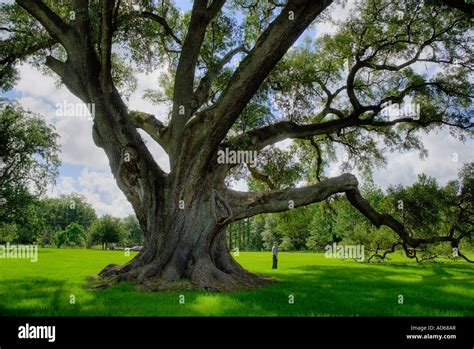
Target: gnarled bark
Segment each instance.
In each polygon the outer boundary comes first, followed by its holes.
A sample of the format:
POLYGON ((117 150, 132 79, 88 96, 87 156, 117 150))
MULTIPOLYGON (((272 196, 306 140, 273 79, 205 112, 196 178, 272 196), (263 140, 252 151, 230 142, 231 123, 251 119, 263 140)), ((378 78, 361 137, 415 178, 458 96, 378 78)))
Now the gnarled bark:
POLYGON ((184 195, 181 199, 184 205, 162 205, 159 212, 147 212, 148 222, 152 216, 154 221, 146 227, 145 250, 127 264, 121 266, 115 265, 109 265, 99 274, 108 281, 131 281, 142 284, 145 289, 156 290, 175 287, 175 282, 180 281, 179 287, 193 287, 202 288, 213 291, 228 291, 260 286, 265 284, 268 279, 249 272, 242 268, 230 255, 225 240, 225 230, 231 217, 226 210, 222 211, 223 205, 220 194, 213 194, 217 191, 204 186, 200 189, 196 189, 196 195, 184 195))

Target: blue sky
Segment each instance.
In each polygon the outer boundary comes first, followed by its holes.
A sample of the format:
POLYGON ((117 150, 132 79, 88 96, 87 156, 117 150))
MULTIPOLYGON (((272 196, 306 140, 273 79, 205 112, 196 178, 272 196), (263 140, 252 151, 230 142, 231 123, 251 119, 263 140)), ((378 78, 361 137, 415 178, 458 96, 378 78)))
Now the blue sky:
MULTIPOLYGON (((20 80, 12 91, 4 94, 7 98, 16 99, 25 107, 44 116, 47 121, 54 124, 61 137, 62 150, 61 154, 62 164, 56 186, 50 188, 47 195, 54 196, 76 192, 83 194, 100 215, 107 214, 122 217, 132 213, 131 207, 116 185, 109 168, 107 159, 102 151, 93 144, 91 132, 92 121, 85 117, 57 117, 55 105, 63 103, 81 103, 63 86, 58 88, 56 79, 50 76, 45 76, 30 65, 25 64, 20 67, 20 80)), ((427 159, 421 160, 416 152, 387 154, 388 164, 385 168, 375 170, 373 181, 384 189, 390 184, 410 184, 416 181, 418 174, 425 173, 436 178, 442 183, 454 178, 463 162, 474 161, 473 140, 464 144, 451 137, 446 130, 424 136, 424 142, 429 154, 427 159), (453 161, 453 152, 458 154, 458 162, 453 161)), ((163 121, 169 111, 166 105, 155 106, 142 98, 145 89, 156 88, 162 67, 149 74, 138 73, 138 88, 128 101, 129 108, 151 113, 163 121)), ((167 157, 162 149, 149 137, 142 133, 156 160, 164 169, 168 169, 167 157)), ((333 31, 334 27, 323 23, 305 34, 314 36, 316 31, 320 33, 333 31)), ((183 10, 188 10, 192 3, 188 0, 178 0, 177 4, 183 10)), ((335 18, 343 18, 347 13, 347 9, 334 8, 335 18)), ((329 169, 329 175, 341 174, 340 169, 337 164, 329 169)), ((245 187, 240 183, 237 188, 244 191, 245 187)))

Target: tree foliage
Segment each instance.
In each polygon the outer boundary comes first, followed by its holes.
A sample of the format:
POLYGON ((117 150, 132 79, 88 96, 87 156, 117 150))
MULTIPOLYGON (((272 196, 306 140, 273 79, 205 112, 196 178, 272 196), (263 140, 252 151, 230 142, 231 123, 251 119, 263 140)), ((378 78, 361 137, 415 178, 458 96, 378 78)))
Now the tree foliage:
POLYGON ((44 193, 48 184, 54 182, 57 175, 57 169, 59 165, 57 135, 52 125, 48 125, 42 117, 25 110, 14 102, 3 100, 0 107, 0 222, 14 222, 24 216, 24 211, 34 200, 44 193))
POLYGON ((89 244, 101 244, 103 249, 107 248, 108 244, 121 242, 120 241, 123 234, 123 228, 120 223, 120 220, 109 215, 106 215, 94 221, 94 222, 90 228, 88 239, 89 239, 89 244))

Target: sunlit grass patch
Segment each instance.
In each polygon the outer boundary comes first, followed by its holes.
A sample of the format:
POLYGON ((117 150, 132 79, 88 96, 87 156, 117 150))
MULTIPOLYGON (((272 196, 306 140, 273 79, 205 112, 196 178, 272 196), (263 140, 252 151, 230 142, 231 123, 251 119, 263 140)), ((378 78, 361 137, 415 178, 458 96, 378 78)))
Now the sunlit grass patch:
POLYGON ((280 252, 279 269, 271 270, 271 254, 267 252, 240 252, 236 260, 249 270, 269 276, 279 281, 259 290, 228 293, 214 293, 187 290, 156 293, 137 290, 132 284, 120 284, 108 289, 90 290, 88 276, 97 274, 103 267, 111 263, 122 264, 134 256, 125 256, 124 251, 106 251, 75 249, 40 249, 38 263, 16 259, 4 259, 0 261, 0 311, 1 315, 66 316, 376 316, 474 316, 474 267, 462 261, 444 260, 419 264, 400 255, 394 254, 389 261, 381 263, 361 263, 351 260, 327 259, 323 253, 302 253, 280 252), (403 295, 403 304, 398 303, 399 295, 403 295), (70 303, 73 295, 75 303, 70 303))

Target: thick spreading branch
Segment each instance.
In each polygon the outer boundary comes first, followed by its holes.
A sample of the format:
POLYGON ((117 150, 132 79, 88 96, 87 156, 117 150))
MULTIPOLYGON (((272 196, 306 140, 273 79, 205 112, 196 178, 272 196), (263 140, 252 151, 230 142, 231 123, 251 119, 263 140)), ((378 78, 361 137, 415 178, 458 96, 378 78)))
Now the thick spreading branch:
POLYGON ((283 212, 293 208, 308 205, 312 203, 319 202, 334 194, 346 192, 357 188, 358 182, 354 175, 348 174, 344 174, 340 176, 325 180, 316 184, 300 188, 263 192, 241 192, 230 190, 228 192, 229 201, 233 204, 234 219, 241 219, 263 213, 283 212))
POLYGON ((224 0, 215 0, 208 9, 207 4, 208 0, 195 0, 193 6, 187 34, 183 44, 176 72, 173 93, 174 98, 173 105, 172 118, 170 124, 171 141, 170 148, 170 159, 171 167, 175 168, 176 159, 179 155, 183 143, 182 138, 185 123, 191 116, 191 111, 196 109, 195 105, 190 104, 193 102, 195 72, 201 48, 208 26, 218 13, 225 2, 224 0))
POLYGON ((376 226, 377 228, 384 225, 392 229, 401 239, 404 245, 405 251, 407 255, 411 252, 407 249, 407 245, 414 249, 422 245, 423 245, 441 242, 451 242, 452 245, 457 245, 457 239, 451 235, 435 236, 428 238, 416 238, 411 236, 404 226, 389 214, 381 214, 371 207, 370 203, 365 199, 363 198, 358 189, 354 189, 345 193, 350 203, 356 208, 376 226))
MULTIPOLYGON (((401 241, 394 243, 390 249, 384 252, 383 257, 394 250, 396 246, 402 245, 407 255, 411 258, 417 258, 416 253, 416 248, 423 245, 442 242, 450 242, 452 247, 458 247, 459 240, 451 234, 426 238, 419 238, 413 237, 401 223, 389 214, 382 214, 376 211, 361 194, 358 188, 358 182, 355 176, 348 174, 343 175, 325 180, 316 184, 300 188, 295 188, 283 190, 264 192, 239 192, 228 189, 227 196, 232 205, 234 214, 233 220, 241 219, 264 213, 270 213, 287 211, 294 208, 307 205, 325 200, 330 196, 339 193, 345 193, 347 198, 351 205, 363 214, 375 227, 387 226, 397 234, 401 241)), ((458 255, 467 260, 464 255, 458 255)))
POLYGON ((252 49, 236 70, 228 84, 213 108, 210 124, 202 126, 209 129, 209 134, 212 150, 216 149, 242 111, 254 95, 263 82, 276 65, 301 34, 322 11, 331 4, 332 0, 289 0, 287 4, 282 10, 280 14, 261 35, 252 49))
POLYGON ((229 63, 232 59, 236 55, 240 53, 248 53, 248 51, 244 46, 240 46, 230 51, 217 63, 209 68, 208 72, 206 74, 201 80, 194 94, 195 104, 194 109, 201 107, 210 97, 210 92, 212 83, 216 77, 218 75, 225 65, 229 63))
MULTIPOLYGON (((227 145, 238 149, 246 149, 259 150, 268 145, 274 144, 285 139, 306 139, 312 136, 325 135, 333 133, 337 133, 344 129, 352 127, 366 127, 368 126, 381 128, 394 126, 403 123, 422 126, 427 126, 433 124, 441 124, 466 130, 472 129, 472 123, 465 125, 442 120, 442 119, 423 120, 412 117, 403 117, 391 120, 383 120, 375 118, 382 110, 385 104, 391 102, 400 103, 406 95, 415 90, 431 86, 443 92, 447 95, 451 95, 473 98, 474 96, 468 95, 463 95, 456 91, 451 90, 443 86, 437 82, 427 82, 408 86, 395 95, 385 97, 376 104, 367 106, 359 105, 357 113, 353 113, 347 117, 335 119, 319 123, 301 125, 291 121, 283 121, 245 132, 231 139, 227 145), (366 118, 359 118, 361 113, 372 112, 371 116, 366 118)), ((336 113, 326 108, 319 116, 336 113)), ((342 114, 342 110, 337 112, 342 114)))
POLYGON ((38 20, 53 38, 67 48, 68 44, 70 40, 70 33, 71 29, 69 25, 67 24, 55 13, 41 0, 16 0, 16 2, 38 20))

